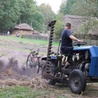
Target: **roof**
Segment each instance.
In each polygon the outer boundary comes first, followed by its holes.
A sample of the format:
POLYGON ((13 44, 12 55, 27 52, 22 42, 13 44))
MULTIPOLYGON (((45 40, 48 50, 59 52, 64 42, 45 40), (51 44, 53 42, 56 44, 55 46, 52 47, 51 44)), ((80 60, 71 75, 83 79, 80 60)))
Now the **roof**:
POLYGON ((22 23, 17 25, 13 28, 15 29, 22 30, 30 31, 33 31, 33 28, 29 25, 25 23, 22 23))
MULTIPOLYGON (((63 18, 63 20, 66 24, 66 22, 70 22, 72 25, 72 30, 74 34, 77 33, 78 29, 79 31, 80 26, 86 23, 86 22, 90 19, 88 18, 97 20, 97 18, 95 17, 87 17, 83 16, 69 15, 65 15, 63 18)), ((81 32, 80 31, 80 33, 81 33, 81 32)))

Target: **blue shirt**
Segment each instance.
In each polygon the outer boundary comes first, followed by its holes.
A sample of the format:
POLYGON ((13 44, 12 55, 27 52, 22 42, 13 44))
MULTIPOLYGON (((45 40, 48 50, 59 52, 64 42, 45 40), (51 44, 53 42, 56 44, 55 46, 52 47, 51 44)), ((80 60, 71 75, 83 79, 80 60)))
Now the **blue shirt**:
POLYGON ((61 43, 61 47, 65 47, 72 46, 72 39, 70 39, 70 35, 72 35, 72 32, 70 30, 66 29, 65 28, 62 32, 61 37, 62 42, 61 43))

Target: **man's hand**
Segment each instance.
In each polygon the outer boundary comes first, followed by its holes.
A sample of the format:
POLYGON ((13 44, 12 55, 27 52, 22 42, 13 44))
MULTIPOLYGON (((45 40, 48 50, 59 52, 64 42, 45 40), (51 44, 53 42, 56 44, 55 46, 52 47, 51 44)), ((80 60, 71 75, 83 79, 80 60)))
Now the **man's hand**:
POLYGON ((78 39, 77 41, 81 43, 85 41, 78 39))

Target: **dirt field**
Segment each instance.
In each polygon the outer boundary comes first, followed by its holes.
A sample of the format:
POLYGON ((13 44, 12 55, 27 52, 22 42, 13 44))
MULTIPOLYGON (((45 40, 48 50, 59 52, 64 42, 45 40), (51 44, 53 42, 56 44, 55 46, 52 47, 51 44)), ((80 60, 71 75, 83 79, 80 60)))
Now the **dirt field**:
MULTIPOLYGON (((14 40, 10 39, 6 37, 0 37, 0 88, 2 88, 6 86, 13 86, 17 85, 24 86, 36 87, 44 89, 44 88, 51 89, 53 91, 51 96, 45 97, 41 97, 44 98, 56 98, 58 97, 55 97, 55 94, 61 94, 61 97, 58 98, 62 98, 98 98, 98 84, 87 84, 87 86, 86 90, 83 94, 79 95, 72 94, 68 87, 64 87, 64 86, 57 85, 53 87, 47 87, 47 84, 44 84, 44 81, 39 75, 35 74, 36 72, 37 71, 31 68, 27 69, 26 66, 26 59, 29 53, 30 53, 30 49, 37 50, 39 47, 40 49, 40 55, 45 55, 47 51, 47 44, 38 43, 34 43, 26 41, 18 40, 18 38, 14 40), (37 85, 38 84, 40 85, 37 85)), ((53 51, 57 50, 57 46, 53 47, 53 51)))

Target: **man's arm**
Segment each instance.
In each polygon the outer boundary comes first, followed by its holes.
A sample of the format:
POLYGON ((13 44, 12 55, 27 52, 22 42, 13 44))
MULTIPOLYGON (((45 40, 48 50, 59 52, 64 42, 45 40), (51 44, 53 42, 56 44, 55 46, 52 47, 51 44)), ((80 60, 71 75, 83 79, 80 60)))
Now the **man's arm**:
POLYGON ((70 39, 80 42, 82 42, 84 41, 77 38, 72 35, 68 36, 70 37, 70 39))

